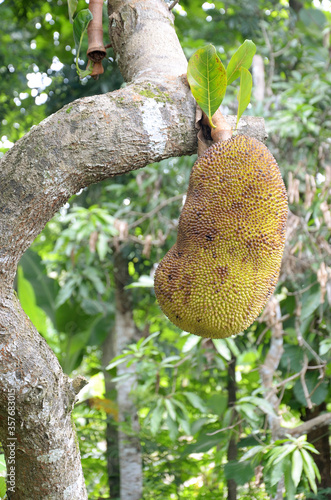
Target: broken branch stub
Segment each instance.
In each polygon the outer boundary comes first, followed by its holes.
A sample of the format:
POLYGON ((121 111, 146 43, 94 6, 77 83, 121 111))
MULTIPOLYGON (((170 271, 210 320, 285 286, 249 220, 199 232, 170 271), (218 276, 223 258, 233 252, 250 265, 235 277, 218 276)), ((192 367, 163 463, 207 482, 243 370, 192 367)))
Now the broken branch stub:
MULTIPOLYGON (((87 55, 90 60, 94 63, 101 63, 102 59, 106 56, 106 50, 103 43, 102 11, 103 9, 103 0, 90 0, 89 9, 94 17, 90 22, 87 29, 88 37, 88 44, 87 55)), ((102 72, 99 67, 98 75, 102 72)))

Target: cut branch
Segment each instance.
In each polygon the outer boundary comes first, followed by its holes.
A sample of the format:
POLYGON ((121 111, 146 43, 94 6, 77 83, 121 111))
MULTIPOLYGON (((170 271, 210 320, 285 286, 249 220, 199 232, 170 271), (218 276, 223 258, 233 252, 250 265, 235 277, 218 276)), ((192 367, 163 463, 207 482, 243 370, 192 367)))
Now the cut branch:
POLYGON ((93 18, 90 22, 87 29, 88 39, 88 46, 87 53, 88 57, 92 62, 96 63, 101 61, 106 55, 106 51, 103 42, 102 12, 103 10, 103 0, 90 0, 89 5, 89 9, 93 16, 93 18))

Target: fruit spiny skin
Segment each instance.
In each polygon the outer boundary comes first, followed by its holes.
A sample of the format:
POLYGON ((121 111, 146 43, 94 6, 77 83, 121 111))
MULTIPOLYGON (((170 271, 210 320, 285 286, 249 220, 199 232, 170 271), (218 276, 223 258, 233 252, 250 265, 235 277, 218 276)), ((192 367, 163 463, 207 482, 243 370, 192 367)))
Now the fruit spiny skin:
POLYGON ((286 190, 276 161, 267 148, 255 139, 240 135, 213 145, 197 160, 192 169, 187 196, 179 221, 177 242, 164 257, 155 272, 155 291, 160 307, 172 322, 183 330, 208 338, 224 338, 243 331, 255 320, 274 291, 278 278, 285 241, 285 233, 288 208, 286 190))

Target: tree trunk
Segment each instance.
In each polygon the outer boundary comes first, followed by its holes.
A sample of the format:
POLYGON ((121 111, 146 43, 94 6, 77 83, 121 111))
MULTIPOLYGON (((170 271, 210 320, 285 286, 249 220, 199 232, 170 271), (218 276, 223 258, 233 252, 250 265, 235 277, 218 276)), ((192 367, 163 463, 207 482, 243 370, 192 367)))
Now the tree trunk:
MULTIPOLYGON (((277 440, 281 436, 282 430, 280 423, 281 419, 278 412, 279 406, 279 402, 276 391, 273 386, 273 380, 275 373, 278 368, 282 355, 284 351, 283 346, 283 325, 281 319, 281 311, 280 306, 276 298, 273 295, 264 309, 264 314, 266 322, 270 328, 271 332, 271 340, 270 347, 264 362, 260 369, 260 374, 262 385, 265 391, 264 395, 265 399, 271 403, 275 412, 275 416, 268 414, 268 422, 273 441, 277 440)), ((277 485, 277 491, 272 500, 283 500, 284 478, 282 478, 277 485)))
MULTIPOLYGON (((310 430, 307 434, 307 441, 313 444, 319 453, 319 455, 314 455, 314 459, 321 475, 321 480, 318 484, 318 489, 324 489, 331 488, 331 462, 329 440, 329 425, 327 424, 310 430)), ((308 407, 306 410, 306 416, 305 420, 308 422, 327 410, 326 403, 324 402, 310 410, 308 407)))
MULTIPOLYGON (((228 406, 233 407, 236 402, 236 381, 235 376, 236 358, 233 353, 228 365, 228 406)), ((227 454, 228 461, 233 461, 237 459, 237 446, 235 436, 232 434, 229 442, 227 454)), ((230 479, 227 481, 228 491, 228 500, 237 500, 237 484, 234 479, 230 479)), ((232 425, 236 418, 235 412, 234 412, 231 420, 230 425, 232 425)))
MULTIPOLYGON (((142 464, 141 447, 138 433, 140 428, 136 409, 132 399, 132 393, 136 385, 135 366, 134 362, 127 368, 124 363, 117 366, 117 376, 131 373, 130 377, 118 382, 117 387, 117 399, 119 410, 119 421, 120 425, 119 434, 120 487, 120 496, 121 500, 140 500, 142 493, 142 464), (124 428, 121 428, 121 424, 125 423, 124 428)), ((124 288, 129 283, 128 262, 119 251, 115 253, 114 260, 115 300, 116 307, 115 318, 115 327, 117 346, 117 355, 121 354, 127 344, 134 342, 138 339, 138 333, 133 318, 133 313, 131 295, 130 291, 124 288)))
POLYGON ((56 500, 64 499, 81 500, 87 499, 85 485, 80 462, 80 454, 71 415, 76 395, 87 382, 81 376, 72 381, 64 374, 55 356, 45 341, 38 333, 21 308, 14 293, 0 297, 0 325, 2 329, 0 339, 0 354, 1 358, 0 371, 0 440, 3 446, 6 459, 8 472, 7 489, 8 498, 12 500, 29 499, 39 499, 56 500))

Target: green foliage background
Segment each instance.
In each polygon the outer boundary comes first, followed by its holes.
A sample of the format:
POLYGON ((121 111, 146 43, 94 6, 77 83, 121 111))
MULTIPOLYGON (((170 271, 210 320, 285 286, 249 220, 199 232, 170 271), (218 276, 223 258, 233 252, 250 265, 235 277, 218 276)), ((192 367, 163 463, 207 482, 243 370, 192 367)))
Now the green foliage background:
MULTIPOLYGON (((22 259, 17 276, 17 290, 24 308, 58 357, 65 372, 71 375, 79 372, 92 379, 84 399, 102 398, 104 394, 101 360, 102 344, 114 327, 114 250, 118 244, 119 220, 128 225, 128 235, 120 246, 132 280, 133 314, 142 339, 128 347, 123 363, 135 359, 138 382, 135 398, 140 420, 144 467, 144 499, 226 499, 227 479, 237 479, 239 499, 270 499, 283 472, 282 467, 268 467, 271 453, 284 452, 284 446, 292 446, 284 464, 293 468, 293 477, 299 477, 295 490, 291 480, 287 498, 323 498, 321 488, 315 497, 308 493, 311 485, 309 473, 299 474, 294 453, 303 443, 271 443, 265 416, 273 410, 264 399, 258 370, 268 351, 271 333, 263 318, 257 321, 241 336, 213 343, 179 331, 161 313, 156 303, 151 278, 155 265, 175 241, 178 217, 194 158, 183 157, 171 159, 90 187, 71 199, 46 227, 22 259), (227 391, 229 363, 236 357, 237 402, 235 407, 229 407, 227 391), (236 439, 239 459, 229 463, 225 459, 230 436, 236 439), (262 446, 257 456, 240 461, 255 446, 262 446), (265 465, 264 478, 259 480, 257 465, 265 465)), ((264 116, 269 134, 268 145, 277 159, 289 192, 290 208, 288 245, 276 294, 284 321, 284 352, 275 382, 279 384, 301 370, 305 355, 311 368, 306 374, 306 382, 314 403, 330 410, 331 345, 330 274, 327 293, 323 297, 318 272, 323 262, 331 267, 330 224, 327 213, 331 206, 330 136, 331 115, 330 29, 331 13, 316 8, 316 2, 226 1, 206 2, 184 0, 174 9, 176 29, 187 58, 207 43, 215 45, 225 67, 233 54, 246 38, 253 40, 264 60, 266 81, 265 98, 262 103, 252 99, 248 114, 264 116), (320 381, 316 366, 325 363, 325 379, 320 381)), ((67 4, 61 0, 37 1, 5 0, 1 2, 0 61, 1 86, 0 101, 0 145, 2 152, 42 119, 78 97, 111 91, 121 86, 122 80, 110 49, 103 77, 97 81, 87 78, 80 82, 75 71, 72 27, 68 21, 67 4)), ((107 418, 116 423, 116 394, 104 406, 82 403, 75 408, 75 413, 89 498, 108 498, 106 464, 105 427, 107 418)), ((280 411, 284 425, 297 426, 307 415, 306 400, 298 377, 286 383, 281 393, 280 411)), ((237 114, 236 90, 234 86, 223 102, 225 113, 237 114)), ((116 381, 116 362, 111 371, 116 381)), ((80 0, 78 8, 86 8, 86 3, 80 0)))

